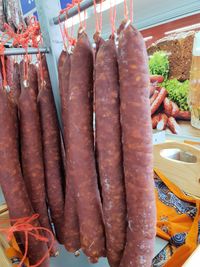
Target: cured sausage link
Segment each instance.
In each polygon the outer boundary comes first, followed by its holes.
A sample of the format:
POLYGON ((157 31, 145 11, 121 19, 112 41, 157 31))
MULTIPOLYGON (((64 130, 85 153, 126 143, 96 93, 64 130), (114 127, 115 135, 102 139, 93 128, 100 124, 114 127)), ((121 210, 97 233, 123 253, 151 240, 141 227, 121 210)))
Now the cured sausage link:
MULTIPOLYGON (((37 104, 37 97, 35 88, 39 87, 38 86, 37 73, 34 65, 30 63, 28 71, 28 87, 24 87, 23 82, 24 78, 23 72, 21 77, 22 81, 22 89, 20 97, 18 103, 20 115, 20 127, 21 147, 22 169, 25 182, 29 197, 32 205, 35 212, 39 214, 39 221, 42 227, 49 228, 47 229, 52 230, 49 219, 46 198, 45 186, 44 167, 42 147, 42 140, 40 122, 39 112, 37 104)), ((52 251, 52 255, 57 254, 57 250, 55 247, 52 251)))
MULTIPOLYGON (((9 211, 9 215, 11 219, 18 219, 26 217, 29 217, 33 215, 33 210, 27 193, 22 175, 21 170, 19 159, 18 142, 17 114, 16 109, 9 100, 7 94, 0 88, 0 125, 4 125, 0 129, 0 182, 8 207, 9 211)), ((28 255, 31 266, 35 264, 47 253, 47 245, 33 238, 29 238, 29 246, 28 255)), ((39 267, 49 267, 49 260, 47 258, 39 267)), ((22 243, 25 240, 21 239, 22 243)))
POLYGON ((40 91, 37 99, 39 107, 40 113, 43 147, 43 151, 45 171, 46 190, 47 190, 48 205, 50 209, 52 219, 55 229, 57 239, 60 243, 64 244, 64 231, 63 227, 64 213, 64 192, 62 186, 62 160, 61 147, 60 132, 59 128, 58 121, 54 99, 50 80, 46 60, 44 55, 41 60, 44 81, 41 80, 41 76, 39 74, 40 91))
MULTIPOLYGON (((75 252, 80 249, 81 245, 80 244, 80 236, 78 216, 77 208, 74 190, 73 181, 70 176, 68 172, 69 172, 68 163, 65 157, 65 172, 66 188, 65 197, 64 220, 64 244, 66 249, 70 252, 75 252)), ((69 137, 67 136, 68 132, 67 130, 68 124, 68 118, 67 120, 68 112, 68 107, 67 100, 69 89, 69 78, 71 67, 71 57, 68 52, 62 51, 59 60, 58 67, 60 87, 61 105, 61 109, 63 128, 63 133, 65 148, 65 152, 67 152, 68 145, 68 141, 69 137)))
POLYGON ((125 191, 124 179, 123 172, 122 151, 121 137, 120 116, 119 87, 117 56, 114 40, 110 39, 103 44, 99 49, 96 60, 95 94, 96 98, 95 102, 96 108, 96 129, 97 151, 98 166, 102 190, 103 204, 103 210, 105 226, 107 257, 111 267, 119 267, 125 245, 126 229, 126 214, 125 191))
POLYGON ((156 233, 156 220, 154 188, 153 177, 153 164, 151 115, 150 109, 148 88, 149 78, 148 67, 146 50, 142 35, 127 22, 119 37, 119 64, 120 86, 121 114, 122 134, 124 166, 126 190, 128 219, 127 236, 127 242, 123 257, 120 267, 150 267, 153 258, 155 237, 156 233))
POLYGON ((68 164, 67 173, 73 179, 73 183, 78 211, 79 223, 80 227, 81 247, 92 262, 97 262, 99 257, 103 256, 105 253, 105 245, 101 203, 97 183, 97 176, 95 164, 93 129, 93 91, 93 52, 87 36, 83 31, 79 36, 72 58, 68 97, 67 101, 68 113, 67 117, 68 121, 67 129, 68 133, 68 138, 66 155, 68 164))

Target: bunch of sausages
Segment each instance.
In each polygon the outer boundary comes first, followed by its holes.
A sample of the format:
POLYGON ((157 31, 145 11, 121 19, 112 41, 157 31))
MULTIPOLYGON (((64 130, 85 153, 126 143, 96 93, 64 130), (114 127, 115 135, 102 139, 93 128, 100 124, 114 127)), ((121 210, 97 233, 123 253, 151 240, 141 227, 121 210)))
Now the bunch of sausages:
MULTIPOLYGON (((1 163, 0 168, 0 184, 3 190, 8 207, 11 221, 13 223, 18 219, 29 218, 35 213, 39 214, 39 219, 33 223, 37 227, 42 227, 52 232, 51 236, 45 230, 39 234, 46 236, 47 242, 42 242, 38 240, 33 236, 29 234, 28 245, 28 255, 31 266, 37 264, 46 254, 46 257, 39 267, 49 267, 49 253, 48 251, 51 247, 50 255, 55 256, 58 254, 57 239, 62 245, 64 241, 63 234, 64 186, 63 188, 64 177, 63 162, 61 150, 61 137, 52 90, 45 58, 42 57, 39 68, 29 62, 13 63, 11 58, 6 58, 6 69, 8 85, 2 84, 2 76, 1 78, 0 101, 0 159, 1 163), (52 240, 52 236, 55 236, 55 240, 52 240)), ((16 238, 23 253, 25 248, 25 240, 24 233, 18 233, 16 238)))
POLYGON ((150 103, 151 107, 152 123, 152 128, 160 131, 164 130, 168 127, 170 131, 174 134, 178 134, 182 131, 176 120, 190 120, 191 118, 191 113, 188 111, 184 111, 180 110, 176 103, 175 103, 167 97, 168 93, 166 89, 164 88, 159 87, 156 83, 152 83, 150 86, 150 103))
POLYGON ((111 267, 150 267, 153 257, 156 221, 154 187, 152 172, 152 140, 151 113, 149 101, 149 84, 148 61, 145 45, 141 34, 127 21, 123 21, 119 29, 117 39, 113 35, 105 42, 97 32, 93 37, 97 47, 94 51, 83 28, 79 29, 76 45, 61 53, 58 64, 64 144, 65 171, 66 177, 64 221, 64 245, 69 252, 77 253, 80 248, 92 263, 96 263, 100 257, 107 257, 111 267))
MULTIPOLYGON (((118 31, 118 36, 111 35, 108 41, 103 40, 98 32, 94 35, 96 50, 94 51, 83 28, 79 29, 76 45, 68 51, 62 51, 58 63, 63 131, 61 135, 45 57, 41 58, 39 68, 26 60, 14 65, 8 57, 6 62, 8 85, 1 84, 0 97, 0 181, 8 206, 11 220, 30 216, 35 213, 39 213, 39 218, 34 225, 49 229, 59 243, 64 245, 67 250, 78 255, 80 248, 92 263, 96 263, 100 257, 107 257, 111 267, 150 267, 153 258, 156 229, 156 218, 153 173, 153 163, 151 113, 149 101, 149 79, 147 54, 143 38, 139 32, 127 21, 123 21, 118 31)), ((52 241, 49 235, 44 230, 44 234, 49 242, 41 242, 29 235, 29 247, 28 254, 31 266, 36 264, 44 255, 48 254, 48 247, 52 256, 57 255, 57 241, 52 248, 52 241)), ((25 243, 24 235, 19 233, 16 237, 23 252, 25 243)), ((49 267, 48 257, 39 267, 49 267)))

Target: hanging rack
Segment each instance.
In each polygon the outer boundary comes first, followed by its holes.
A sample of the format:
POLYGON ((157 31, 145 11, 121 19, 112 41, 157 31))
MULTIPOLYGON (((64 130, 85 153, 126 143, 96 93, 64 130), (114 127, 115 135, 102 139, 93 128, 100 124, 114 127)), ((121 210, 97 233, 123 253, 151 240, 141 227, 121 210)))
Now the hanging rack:
MULTIPOLYGON (((53 18, 53 23, 56 25, 60 23, 60 22, 64 22, 66 19, 67 17, 67 19, 72 17, 78 14, 79 10, 78 11, 78 6, 76 6, 70 9, 66 12, 64 13, 59 16, 53 18)), ((92 0, 84 0, 84 1, 80 3, 80 11, 83 11, 94 5, 94 1, 92 0)), ((98 4, 98 1, 97 2, 98 4)))
POLYGON ((38 54, 38 52, 43 53, 48 53, 50 52, 49 48, 44 47, 42 48, 38 48, 40 49, 31 47, 27 49, 27 51, 23 48, 5 48, 4 53, 4 55, 8 56, 21 55, 25 55, 26 53, 31 54, 38 54))

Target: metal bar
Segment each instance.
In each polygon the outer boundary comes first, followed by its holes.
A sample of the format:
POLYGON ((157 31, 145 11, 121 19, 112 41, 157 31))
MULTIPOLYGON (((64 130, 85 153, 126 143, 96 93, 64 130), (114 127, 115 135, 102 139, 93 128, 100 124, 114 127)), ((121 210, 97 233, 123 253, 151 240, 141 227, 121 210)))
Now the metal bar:
MULTIPOLYGON (((26 50, 23 48, 6 48, 4 52, 4 55, 8 56, 17 55, 24 55, 26 54, 26 50)), ((29 54, 38 54, 38 49, 36 48, 31 48, 33 47, 29 48, 28 47, 27 52, 29 54)), ((39 48, 40 53, 49 53, 49 48, 39 48)))
POLYGON ((43 38, 44 45, 45 47, 49 47, 50 51, 46 56, 48 67, 50 77, 52 86, 53 93, 57 111, 57 112, 61 130, 62 129, 61 114, 61 108, 59 90, 58 70, 57 65, 58 59, 63 47, 62 37, 60 32, 59 25, 55 26, 53 23, 51 26, 50 22, 54 16, 55 17, 58 14, 61 9, 60 0, 49 1, 45 0, 35 0, 36 7, 37 9, 38 17, 40 24, 41 31, 43 38))
MULTIPOLYGON (((60 23, 61 22, 63 22, 67 19, 65 18, 70 18, 76 15, 77 13, 78 15, 78 6, 76 6, 74 7, 70 9, 69 9, 67 13, 64 13, 57 17, 53 18, 53 23, 56 25, 60 23)), ((84 1, 80 3, 80 11, 83 11, 92 6, 93 6, 94 3, 93 0, 84 0, 84 1)))

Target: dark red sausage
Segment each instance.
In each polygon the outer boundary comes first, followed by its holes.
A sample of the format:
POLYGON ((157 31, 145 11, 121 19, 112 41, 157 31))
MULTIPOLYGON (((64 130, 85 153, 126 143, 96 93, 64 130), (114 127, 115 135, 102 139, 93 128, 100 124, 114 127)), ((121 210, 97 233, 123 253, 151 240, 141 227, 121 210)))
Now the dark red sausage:
POLYGON ((164 106, 164 111, 167 116, 171 116, 176 117, 179 112, 179 108, 176 103, 175 103, 168 98, 166 96, 163 102, 164 106))
POLYGON ((180 111, 176 114, 175 118, 177 119, 184 120, 190 120, 191 118, 191 112, 189 111, 185 111, 179 110, 180 111))
POLYGON ((39 107, 41 123, 42 134, 43 148, 43 152, 45 171, 45 176, 48 204, 55 229, 57 239, 62 245, 64 242, 64 230, 63 226, 64 216, 64 194, 62 184, 63 177, 61 144, 60 133, 57 115, 51 84, 49 76, 48 69, 45 57, 43 56, 41 60, 44 81, 41 80, 41 75, 39 75, 39 85, 40 89, 37 100, 39 107))
POLYGON ((164 113, 160 113, 160 117, 156 127, 158 129, 156 130, 162 131, 166 129, 168 120, 168 116, 164 113))
MULTIPOLYGON (((20 126, 21 148, 22 168, 23 174, 29 197, 31 201, 34 211, 40 215, 39 219, 41 226, 52 230, 48 215, 48 210, 47 208, 45 186, 44 167, 42 145, 42 140, 40 122, 39 112, 37 104, 37 99, 35 87, 38 87, 37 73, 34 65, 30 63, 28 70, 28 87, 25 87, 23 82, 24 78, 23 72, 21 77, 22 83, 22 89, 18 104, 19 108, 20 116, 20 126)), ((57 248, 55 247, 52 251, 52 255, 57 255, 57 248)))
MULTIPOLYGON (((0 93, 0 157, 0 182, 9 210, 9 214, 11 219, 17 219, 27 217, 33 216, 33 210, 26 190, 21 171, 19 160, 18 142, 17 119, 17 115, 15 106, 9 100, 7 95, 1 88, 0 93)), ((28 253, 30 264, 36 264, 47 252, 47 245, 33 238, 29 238, 29 249, 28 253)), ((39 266, 42 267, 49 267, 49 261, 48 259, 39 266)), ((21 241, 23 242, 23 237, 21 241)))
POLYGON ((169 118, 167 124, 170 130, 173 134, 180 134, 181 130, 180 126, 178 124, 175 119, 176 118, 170 117, 169 118))
POLYGON ((150 100, 150 105, 153 103, 159 94, 159 93, 156 89, 155 91, 151 97, 150 100))
MULTIPOLYGON (((66 249, 70 252, 75 252, 80 249, 81 245, 80 244, 80 234, 78 216, 76 201, 73 184, 73 181, 69 172, 67 159, 65 156, 66 183, 65 203, 64 216, 64 230, 65 240, 64 244, 66 249)), ((71 67, 71 57, 68 52, 63 51, 60 56, 58 66, 59 77, 60 87, 61 105, 61 109, 63 128, 63 134, 65 146, 65 155, 67 152, 68 146, 68 142, 69 138, 67 129, 68 125, 68 107, 67 100, 69 89, 69 78, 71 67)))
POLYGON ((155 114, 153 115, 151 121, 152 119, 152 128, 155 129, 157 128, 158 122, 159 122, 161 113, 157 113, 159 114, 155 114))
POLYGON ((161 88, 161 89, 158 95, 154 101, 151 106, 151 115, 152 115, 156 112, 163 102, 168 93, 167 94, 167 90, 165 88, 161 88))
POLYGON ((97 177, 95 165, 94 147, 93 128, 93 91, 93 52, 87 36, 83 31, 79 36, 72 58, 68 97, 67 102, 67 106, 68 112, 67 116, 68 120, 67 130, 68 134, 67 150, 66 154, 68 163, 67 172, 73 180, 74 189, 75 193, 78 211, 81 239, 81 247, 92 262, 97 262, 99 257, 105 255, 105 244, 102 214, 102 210, 97 183, 97 177))
POLYGON ((110 39, 101 46, 97 54, 95 83, 96 123, 97 154, 100 179, 101 183, 103 200, 103 209, 105 225, 107 257, 111 267, 118 267, 120 263, 125 245, 126 229, 126 214, 125 191, 124 179, 123 172, 122 151, 121 137, 120 116, 119 87, 117 56, 114 40, 110 39))
POLYGON ((123 150, 125 178, 127 202, 128 219, 127 238, 126 248, 120 266, 123 267, 150 267, 154 252, 154 246, 156 231, 156 209, 154 192, 153 173, 152 131, 151 122, 151 116, 149 100, 149 91, 147 90, 149 82, 148 63, 145 45, 142 35, 127 22, 119 37, 119 64, 120 86, 121 115, 123 150))

